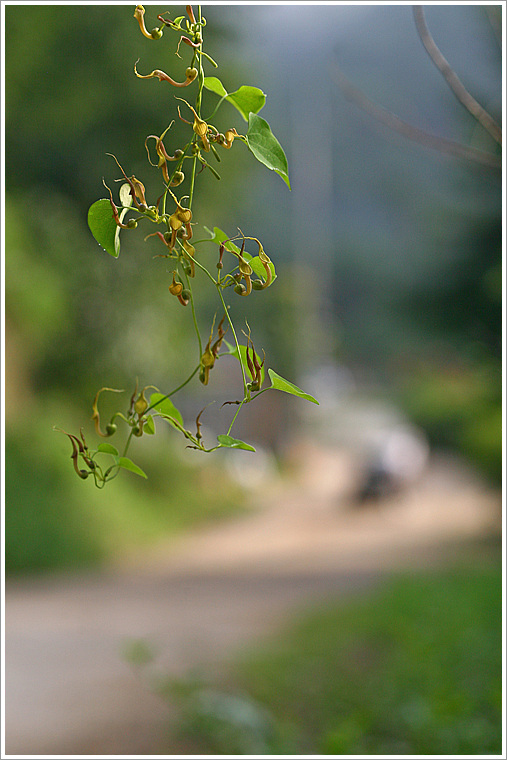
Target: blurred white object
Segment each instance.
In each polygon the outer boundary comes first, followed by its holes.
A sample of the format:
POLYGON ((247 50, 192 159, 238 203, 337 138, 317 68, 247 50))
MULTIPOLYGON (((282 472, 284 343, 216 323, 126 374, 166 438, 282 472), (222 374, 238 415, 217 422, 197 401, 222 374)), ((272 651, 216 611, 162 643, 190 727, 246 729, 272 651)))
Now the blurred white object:
POLYGON ((356 495, 356 502, 362 503, 383 498, 411 486, 422 474, 428 462, 430 450, 428 442, 423 432, 416 428, 407 424, 381 430, 373 431, 368 451, 365 456, 362 476, 356 495))

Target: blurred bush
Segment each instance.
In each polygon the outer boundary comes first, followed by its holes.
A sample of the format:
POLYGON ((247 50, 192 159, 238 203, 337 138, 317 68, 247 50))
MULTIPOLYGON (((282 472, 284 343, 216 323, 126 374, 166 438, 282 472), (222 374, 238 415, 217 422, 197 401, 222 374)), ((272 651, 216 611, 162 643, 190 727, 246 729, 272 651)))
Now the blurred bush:
MULTIPOLYGON (((194 365, 188 350, 193 330, 183 309, 176 309, 159 282, 167 267, 154 257, 158 250, 152 240, 140 248, 124 234, 120 262, 105 254, 93 240, 86 223, 89 204, 106 194, 100 180, 104 175, 111 185, 119 170, 106 152, 115 152, 129 173, 146 178, 147 188, 158 179, 158 172, 148 166, 144 144, 146 134, 163 132, 173 112, 172 93, 157 82, 139 82, 132 70, 138 57, 147 71, 160 66, 161 47, 147 43, 141 35, 132 8, 108 6, 9 6, 6 10, 6 359, 6 563, 7 573, 88 565, 120 556, 124 552, 208 519, 217 519, 241 508, 244 496, 224 473, 224 459, 198 460, 168 433, 159 435, 157 448, 144 438, 134 457, 150 475, 148 482, 126 472, 101 494, 88 483, 78 482, 72 469, 68 440, 51 428, 91 432, 91 402, 100 386, 124 387, 130 395, 136 379, 170 388, 180 383, 194 365)), ((166 43, 163 53, 173 76, 178 77, 188 64, 174 56, 174 48, 166 43)), ((210 27, 207 36, 212 48, 232 33, 227 26, 210 27)), ((195 418, 200 408, 191 396, 185 410, 195 418)), ((204 319, 211 321, 214 307, 206 302, 204 319)), ((156 24, 156 14, 148 9, 148 23, 156 24)), ((214 192, 213 204, 224 203, 214 192)), ((163 7, 174 16, 176 9, 163 7)), ((172 131, 177 139, 179 124, 172 131)))
POLYGON ((256 714, 265 718, 253 736, 266 753, 285 755, 416 755, 493 754, 501 752, 502 720, 501 570, 498 561, 495 566, 466 563, 448 571, 436 570, 393 578, 388 585, 352 602, 338 603, 307 615, 271 640, 234 663, 224 677, 187 686, 192 699, 183 694, 181 685, 170 694, 182 707, 180 742, 184 753, 229 753, 231 737, 235 748, 241 745, 241 739, 255 741, 243 728, 241 704, 256 705, 256 714), (215 722, 210 726, 210 704, 204 711, 198 695, 216 694, 215 722), (226 712, 219 705, 236 701, 239 709, 226 712))
POLYGON ((424 367, 418 376, 408 380, 404 395, 404 404, 412 418, 426 430, 433 444, 458 450, 496 483, 500 485, 502 477, 502 421, 501 368, 498 363, 483 361, 476 365, 456 363, 424 367))

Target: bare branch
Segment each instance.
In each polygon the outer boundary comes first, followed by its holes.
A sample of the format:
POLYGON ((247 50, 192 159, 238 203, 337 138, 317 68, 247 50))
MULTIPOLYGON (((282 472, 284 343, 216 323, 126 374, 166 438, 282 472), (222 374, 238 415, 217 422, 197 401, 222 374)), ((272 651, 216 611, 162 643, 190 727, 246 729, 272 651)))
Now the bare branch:
POLYGON ((497 42, 500 49, 502 49, 502 34, 501 15, 502 11, 501 6, 484 6, 484 9, 494 33, 497 42), (497 10, 501 13, 498 16, 497 10))
POLYGON ((416 25, 420 38, 432 61, 442 74, 444 78, 458 100, 490 134, 498 144, 502 145, 502 132, 500 127, 487 111, 479 104, 467 90, 438 48, 429 31, 425 20, 423 6, 413 6, 413 12, 416 25))
POLYGON ((501 161, 500 157, 488 152, 476 149, 451 140, 434 135, 410 124, 370 100, 346 78, 337 65, 334 71, 338 83, 345 97, 354 102, 374 118, 394 131, 415 142, 444 154, 450 155, 476 163, 489 168, 501 169, 501 161))

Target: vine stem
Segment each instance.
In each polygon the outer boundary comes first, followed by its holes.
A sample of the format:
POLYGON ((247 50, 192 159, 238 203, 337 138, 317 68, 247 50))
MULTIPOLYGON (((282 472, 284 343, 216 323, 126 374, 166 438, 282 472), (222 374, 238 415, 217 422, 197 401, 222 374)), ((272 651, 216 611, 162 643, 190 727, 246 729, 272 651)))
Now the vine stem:
POLYGON ((128 451, 133 434, 133 429, 131 429, 128 438, 126 442, 122 456, 125 457, 128 451))
POLYGON ((198 371, 200 367, 200 363, 193 371, 189 377, 175 389, 158 400, 155 404, 151 405, 145 410, 144 414, 152 410, 155 406, 176 393, 189 383, 198 371))
POLYGON ((199 349, 199 357, 201 357, 203 352, 202 349, 202 343, 199 329, 196 316, 193 294, 188 275, 185 273, 186 284, 191 296, 190 300, 193 320, 194 325, 198 341, 199 349))
MULTIPOLYGON (((98 486, 96 482, 97 487, 102 488, 105 486, 105 483, 110 481, 117 477, 120 471, 121 467, 117 464, 113 464, 106 472, 103 476, 102 485, 98 486), (108 478, 109 473, 116 467, 116 471, 108 478)), ((133 434, 133 429, 131 429, 125 445, 122 457, 126 456, 133 434)))
MULTIPOLYGON (((203 43, 202 38, 202 10, 200 4, 198 7, 198 15, 200 27, 201 41, 198 50, 201 54, 201 55, 197 56, 198 60, 198 91, 195 103, 196 107, 195 110, 199 117, 201 116, 202 95, 204 84, 204 71, 202 63, 202 50, 203 43)), ((197 152, 193 157, 189 196, 189 207, 191 210, 193 198, 196 173, 197 163, 197 152)))
POLYGON ((237 350, 242 373, 242 377, 243 381, 245 397, 241 403, 241 406, 248 397, 249 393, 248 392, 246 376, 243 361, 241 355, 239 343, 234 326, 224 299, 219 285, 215 282, 220 299, 226 316, 232 331, 237 350))
POLYGON ((246 400, 246 398, 244 398, 239 405, 237 410, 229 426, 227 433, 227 435, 229 435, 241 409, 246 400))
POLYGON ((236 332, 227 306, 223 297, 220 285, 206 268, 194 257, 194 262, 206 275, 213 283, 217 289, 218 294, 221 301, 224 312, 227 319, 233 335, 238 355, 241 368, 244 388, 244 393, 245 397, 242 403, 247 400, 249 400, 249 394, 247 386, 247 382, 243 360, 241 356, 240 347, 236 332))

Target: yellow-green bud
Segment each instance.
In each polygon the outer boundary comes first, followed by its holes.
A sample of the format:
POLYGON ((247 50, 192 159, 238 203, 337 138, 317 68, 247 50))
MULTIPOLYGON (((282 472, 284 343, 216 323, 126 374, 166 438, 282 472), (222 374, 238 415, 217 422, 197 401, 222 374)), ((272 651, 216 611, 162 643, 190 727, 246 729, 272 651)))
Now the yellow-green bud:
POLYGON ((173 178, 170 184, 170 186, 175 187, 179 185, 184 181, 185 177, 184 173, 180 171, 176 171, 173 176, 173 178))
POLYGON ((139 397, 136 401, 134 405, 134 409, 136 413, 140 416, 145 412, 148 407, 148 403, 144 395, 144 391, 142 391, 139 397))

